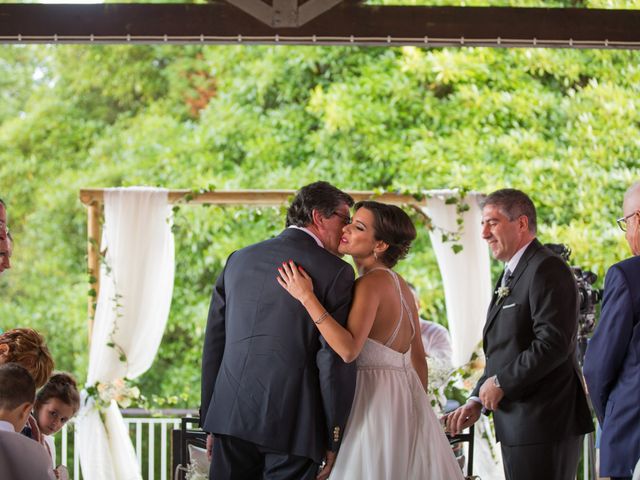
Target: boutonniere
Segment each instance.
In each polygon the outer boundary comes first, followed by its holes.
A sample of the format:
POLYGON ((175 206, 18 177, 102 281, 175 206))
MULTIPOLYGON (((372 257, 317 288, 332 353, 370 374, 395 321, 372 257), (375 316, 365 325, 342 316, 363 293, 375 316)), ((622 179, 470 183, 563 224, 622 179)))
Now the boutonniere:
POLYGON ((500 286, 495 292, 498 296, 498 300, 500 300, 510 295, 510 288, 507 286, 500 286))

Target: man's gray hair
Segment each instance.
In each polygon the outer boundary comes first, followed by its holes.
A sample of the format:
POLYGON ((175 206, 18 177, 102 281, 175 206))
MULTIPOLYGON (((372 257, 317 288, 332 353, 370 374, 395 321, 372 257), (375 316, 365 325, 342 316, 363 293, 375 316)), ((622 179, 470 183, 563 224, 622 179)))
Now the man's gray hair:
POLYGON ((537 219, 535 206, 530 198, 523 192, 519 190, 506 188, 498 190, 488 195, 480 204, 481 208, 490 205, 496 206, 511 222, 523 215, 527 217, 528 221, 529 232, 533 234, 537 234, 537 219))

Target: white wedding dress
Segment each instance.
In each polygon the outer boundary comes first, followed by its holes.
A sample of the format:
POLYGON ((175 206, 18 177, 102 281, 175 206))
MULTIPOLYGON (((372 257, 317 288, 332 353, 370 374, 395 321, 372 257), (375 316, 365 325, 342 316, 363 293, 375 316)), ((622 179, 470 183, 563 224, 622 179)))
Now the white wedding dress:
POLYGON ((401 353, 387 347, 394 341, 404 318, 410 321, 415 334, 415 330, 395 272, 383 268, 393 276, 402 304, 401 315, 391 336, 385 345, 368 338, 357 360, 357 374, 356 389, 351 411, 345 430, 343 441, 329 480, 463 480, 463 476, 442 428, 431 407, 427 395, 411 362, 411 352, 401 353))

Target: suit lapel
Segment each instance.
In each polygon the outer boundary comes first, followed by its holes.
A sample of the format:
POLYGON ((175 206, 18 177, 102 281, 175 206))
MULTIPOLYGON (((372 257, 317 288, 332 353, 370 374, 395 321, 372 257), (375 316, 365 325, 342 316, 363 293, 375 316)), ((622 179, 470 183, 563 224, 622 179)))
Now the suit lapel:
MULTIPOLYGON (((534 239, 525 251, 517 265, 516 268, 507 284, 510 291, 514 291, 519 280, 526 269, 531 258, 537 251, 542 246, 538 240, 534 239)), ((483 332, 483 336, 485 335, 493 323, 499 312, 506 297, 498 298, 497 291, 502 279, 502 274, 496 284, 491 304, 488 311, 487 318, 483 332)))

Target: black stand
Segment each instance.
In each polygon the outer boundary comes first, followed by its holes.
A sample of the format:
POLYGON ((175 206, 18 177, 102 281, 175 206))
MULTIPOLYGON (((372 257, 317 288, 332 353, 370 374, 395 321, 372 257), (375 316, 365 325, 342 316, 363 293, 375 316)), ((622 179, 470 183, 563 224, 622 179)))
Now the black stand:
POLYGON ((474 442, 475 426, 471 425, 469 428, 467 433, 461 433, 455 436, 451 436, 447 434, 447 437, 451 446, 454 446, 460 443, 467 442, 469 443, 468 450, 467 470, 466 475, 468 477, 473 477, 474 442))

